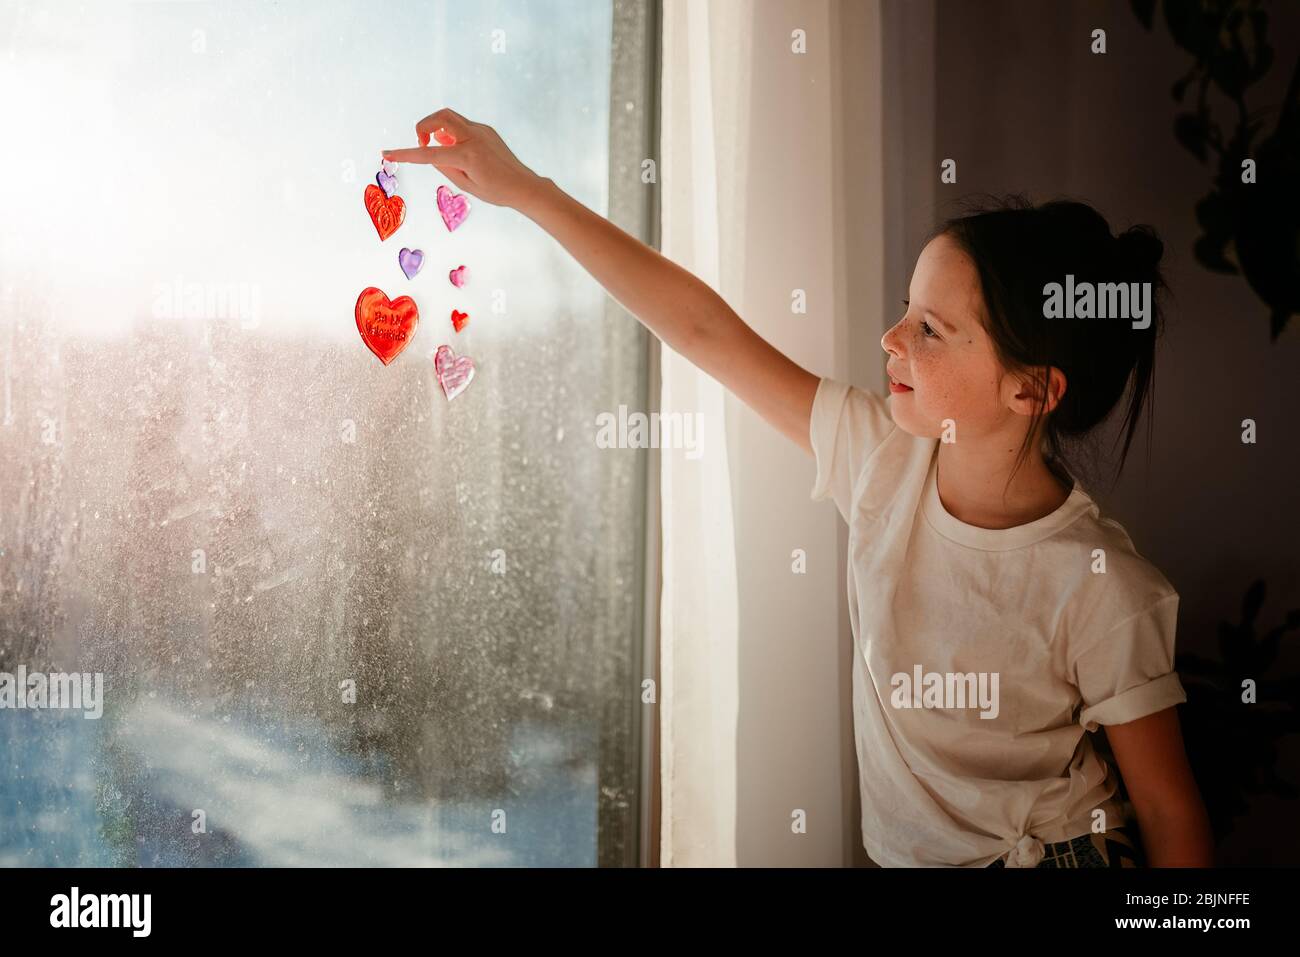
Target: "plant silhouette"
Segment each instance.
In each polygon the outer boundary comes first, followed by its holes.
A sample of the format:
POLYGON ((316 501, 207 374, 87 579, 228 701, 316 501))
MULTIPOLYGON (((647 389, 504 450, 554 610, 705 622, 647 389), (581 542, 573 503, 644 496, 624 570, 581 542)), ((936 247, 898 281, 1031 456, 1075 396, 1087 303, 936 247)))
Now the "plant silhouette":
MULTIPOLYGON (((1196 57, 1191 69, 1172 86, 1172 97, 1182 105, 1190 88, 1195 88, 1193 108, 1176 116, 1173 130, 1178 141, 1203 164, 1215 153, 1218 161, 1212 189, 1196 204, 1196 217, 1202 233, 1194 245, 1195 258, 1210 271, 1241 275, 1269 308, 1270 339, 1276 341, 1291 315, 1300 311, 1300 60, 1294 66, 1275 130, 1260 140, 1269 110, 1248 111, 1245 90, 1262 79, 1274 64, 1274 52, 1267 39, 1268 15, 1261 0, 1166 0, 1162 5, 1165 23, 1176 45, 1196 57), (1235 110, 1234 125, 1226 135, 1213 115, 1210 96, 1212 86, 1235 110), (1248 177, 1243 166, 1247 160, 1254 160, 1255 172, 1248 177)), ((1158 0, 1130 0, 1134 13, 1149 31, 1152 27, 1158 0)))
POLYGON ((1270 673, 1277 660, 1282 636, 1300 629, 1300 608, 1287 611, 1283 622, 1260 635, 1256 622, 1267 592, 1263 579, 1253 581, 1244 595, 1239 623, 1219 622, 1219 661, 1190 654, 1177 654, 1175 665, 1189 698, 1181 709, 1183 731, 1191 765, 1199 783, 1217 839, 1231 830, 1236 819, 1248 810, 1248 795, 1271 794, 1290 799, 1297 798, 1297 787, 1277 774, 1278 746, 1282 737, 1300 731, 1300 675, 1276 676, 1270 673), (1246 693, 1246 681, 1254 681, 1255 698, 1252 703, 1246 693))

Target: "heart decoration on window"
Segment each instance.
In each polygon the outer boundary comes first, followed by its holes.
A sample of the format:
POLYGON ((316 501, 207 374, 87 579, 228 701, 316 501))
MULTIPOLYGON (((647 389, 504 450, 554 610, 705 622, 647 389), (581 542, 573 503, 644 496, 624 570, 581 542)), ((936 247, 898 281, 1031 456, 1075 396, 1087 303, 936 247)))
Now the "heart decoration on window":
POLYGON ((408 279, 413 279, 422 267, 424 259, 423 250, 414 250, 404 247, 399 252, 398 258, 400 267, 408 279))
POLYGON ((406 209, 405 204, 400 195, 386 196, 378 185, 370 184, 366 187, 364 198, 366 208, 382 242, 390 237, 404 222, 406 209))
POLYGON ((453 193, 447 186, 443 185, 437 189, 437 206, 448 231, 453 231, 461 225, 468 215, 470 208, 468 201, 464 194, 453 193))
MULTIPOLYGON (((415 336, 419 320, 418 307, 410 295, 391 300, 380 288, 370 286, 361 292, 355 306, 356 324, 364 344, 386 366, 395 360, 415 336)), ((396 165, 384 159, 374 184, 367 185, 364 193, 365 206, 381 241, 385 241, 405 222, 406 204, 397 193, 396 165)), ((463 393, 475 375, 475 363, 467 356, 458 356, 450 346, 441 345, 433 355, 436 377, 448 401, 463 393)), ((441 185, 436 193, 437 209, 450 233, 465 221, 470 209, 468 198, 441 185)), ((404 247, 398 252, 398 264, 407 278, 413 280, 421 270, 425 259, 423 250, 404 247)), ((448 273, 449 280, 457 288, 463 288, 468 278, 468 268, 462 264, 448 273)), ((469 321, 469 314, 452 308, 451 323, 458 334, 469 321)), ((444 130, 436 130, 433 136, 444 145, 453 145, 456 139, 444 130)))
POLYGON ((418 309, 414 301, 408 296, 403 296, 391 301, 383 291, 375 287, 368 287, 359 295, 355 309, 356 324, 364 343, 385 366, 391 363, 406 347, 415 334, 419 319, 418 309))
POLYGON ((475 364, 468 356, 458 356, 450 346, 442 345, 437 348, 434 360, 437 378, 448 400, 452 400, 468 386, 475 374, 475 364))

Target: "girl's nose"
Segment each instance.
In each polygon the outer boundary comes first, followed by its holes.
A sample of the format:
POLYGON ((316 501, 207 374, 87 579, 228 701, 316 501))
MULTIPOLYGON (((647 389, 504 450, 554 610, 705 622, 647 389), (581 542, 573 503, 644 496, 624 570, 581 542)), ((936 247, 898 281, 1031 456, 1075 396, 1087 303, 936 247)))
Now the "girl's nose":
POLYGON ((897 323, 882 335, 880 342, 881 348, 887 353, 896 356, 900 355, 897 348, 897 343, 898 339, 897 334, 898 325, 897 323))

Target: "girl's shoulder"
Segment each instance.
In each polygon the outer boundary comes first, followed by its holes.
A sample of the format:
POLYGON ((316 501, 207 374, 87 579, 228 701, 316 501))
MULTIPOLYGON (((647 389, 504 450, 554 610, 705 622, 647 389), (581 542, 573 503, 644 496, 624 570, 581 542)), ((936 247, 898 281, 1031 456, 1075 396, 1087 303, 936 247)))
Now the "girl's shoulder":
POLYGON ((1090 501, 1090 505, 1060 537, 1058 544, 1063 550, 1057 559, 1072 566, 1075 573, 1070 576, 1071 592, 1063 604, 1070 633, 1095 635, 1107 632, 1126 622, 1144 615, 1177 613, 1178 592, 1157 565, 1139 551, 1127 530, 1120 522, 1102 514, 1096 503, 1090 501))

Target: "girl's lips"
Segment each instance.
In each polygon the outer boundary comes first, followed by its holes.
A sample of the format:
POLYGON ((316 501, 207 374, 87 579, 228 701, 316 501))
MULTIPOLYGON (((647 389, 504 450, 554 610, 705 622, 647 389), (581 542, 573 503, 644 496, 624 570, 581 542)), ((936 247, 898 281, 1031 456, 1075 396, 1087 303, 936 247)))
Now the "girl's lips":
POLYGON ((898 383, 891 379, 889 383, 890 392, 894 394, 899 394, 913 391, 911 387, 898 383))

